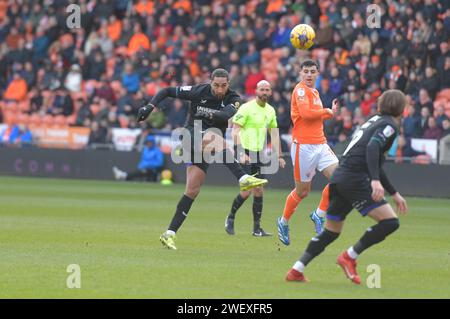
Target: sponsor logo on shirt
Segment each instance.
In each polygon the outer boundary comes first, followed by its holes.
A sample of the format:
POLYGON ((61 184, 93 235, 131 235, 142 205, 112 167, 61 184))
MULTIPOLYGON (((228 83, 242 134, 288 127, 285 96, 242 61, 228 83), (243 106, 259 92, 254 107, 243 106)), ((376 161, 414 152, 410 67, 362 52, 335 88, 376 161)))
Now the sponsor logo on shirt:
POLYGON ((392 128, 389 124, 388 127, 387 125, 383 131, 383 135, 386 137, 389 137, 393 135, 395 132, 394 128, 392 128))

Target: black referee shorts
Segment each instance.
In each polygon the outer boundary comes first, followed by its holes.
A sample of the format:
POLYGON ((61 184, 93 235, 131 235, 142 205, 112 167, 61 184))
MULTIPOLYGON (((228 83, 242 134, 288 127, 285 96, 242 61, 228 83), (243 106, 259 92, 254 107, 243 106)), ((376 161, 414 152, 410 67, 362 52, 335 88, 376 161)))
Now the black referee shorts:
POLYGON ((257 152, 251 151, 247 149, 244 149, 245 153, 250 157, 251 161, 251 163, 242 164, 244 170, 247 174, 252 175, 253 175, 258 178, 263 179, 265 178, 265 175, 261 173, 261 167, 264 166, 261 159, 263 155, 263 152, 257 152))
POLYGON ((372 189, 369 181, 364 181, 362 182, 352 182, 330 183, 329 188, 329 206, 327 210, 327 219, 335 221, 343 221, 353 208, 358 210, 364 218, 368 213, 374 209, 387 203, 385 199, 378 202, 375 202, 372 198, 372 189))

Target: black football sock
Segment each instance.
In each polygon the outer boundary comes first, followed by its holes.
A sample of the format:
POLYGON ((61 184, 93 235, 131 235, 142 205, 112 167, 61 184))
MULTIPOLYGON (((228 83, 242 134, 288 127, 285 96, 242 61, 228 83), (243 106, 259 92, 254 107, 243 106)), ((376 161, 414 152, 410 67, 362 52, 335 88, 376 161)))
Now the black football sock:
POLYGON ((306 266, 309 262, 324 251, 326 247, 339 237, 339 233, 336 233, 325 229, 321 234, 313 238, 308 245, 307 248, 299 260, 306 266))
POLYGON ((224 149, 223 152, 224 165, 230 170, 235 177, 239 180, 242 176, 246 175, 246 173, 240 164, 234 157, 232 153, 229 149, 224 149), (234 160, 232 162, 228 162, 230 158, 234 160))
POLYGON ((245 202, 246 198, 244 198, 240 195, 242 194, 238 194, 234 200, 232 204, 231 210, 229 215, 228 218, 234 219, 237 211, 242 205, 245 202))
POLYGON ((381 220, 379 223, 374 226, 370 227, 361 238, 353 247, 354 251, 358 254, 360 254, 365 250, 370 247, 382 241, 389 235, 397 230, 400 226, 399 221, 396 217, 391 219, 381 220))
POLYGON ((253 213, 254 227, 254 231, 258 231, 260 228, 260 222, 262 213, 263 205, 263 197, 254 197, 253 200, 253 213))
POLYGON ((183 195, 183 196, 178 203, 175 214, 172 220, 168 229, 172 231, 177 232, 186 218, 189 211, 194 200, 189 197, 185 195, 183 195))

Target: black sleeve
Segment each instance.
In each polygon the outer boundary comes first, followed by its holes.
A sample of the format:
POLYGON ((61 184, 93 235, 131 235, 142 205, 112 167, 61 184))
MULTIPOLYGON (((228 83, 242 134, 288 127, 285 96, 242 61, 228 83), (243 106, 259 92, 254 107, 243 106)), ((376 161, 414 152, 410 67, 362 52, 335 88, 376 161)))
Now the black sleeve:
POLYGON ((221 111, 215 112, 212 114, 213 120, 218 121, 225 122, 234 115, 237 111, 234 105, 233 104, 229 104, 225 106, 221 111))
POLYGON ((389 125, 385 125, 377 129, 371 138, 367 146, 366 153, 366 159, 368 167, 369 175, 372 180, 380 180, 380 168, 382 163, 380 163, 381 155, 384 149, 390 144, 392 144, 393 138, 394 140, 396 136, 396 132, 393 127, 389 125))
POLYGON ((184 100, 190 100, 190 101, 194 100, 199 99, 202 97, 202 92, 204 95, 204 85, 197 85, 193 86, 178 86, 174 89, 176 90, 175 97, 184 100))
POLYGON ((387 177, 386 173, 384 171, 382 167, 380 170, 380 181, 382 185, 389 194, 392 195, 396 193, 397 192, 387 177))
POLYGON ((367 146, 366 153, 366 157, 369 174, 371 180, 379 180, 380 178, 380 151, 381 147, 379 143, 380 142, 378 142, 372 138, 369 142, 367 146))
POLYGON ((167 97, 171 97, 175 98, 176 96, 176 88, 174 87, 168 87, 162 89, 152 98, 150 103, 154 105, 156 107, 158 107, 158 104, 167 97))
POLYGON ((178 86, 176 87, 168 87, 161 90, 152 98, 151 103, 157 107, 159 103, 167 97, 177 98, 184 100, 190 100, 197 99, 202 88, 198 86, 178 86))

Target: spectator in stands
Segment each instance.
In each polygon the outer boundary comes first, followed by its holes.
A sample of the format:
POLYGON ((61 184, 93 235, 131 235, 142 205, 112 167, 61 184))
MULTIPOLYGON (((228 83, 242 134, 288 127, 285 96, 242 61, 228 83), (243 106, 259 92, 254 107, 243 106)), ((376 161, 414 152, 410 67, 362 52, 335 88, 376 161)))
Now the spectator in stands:
POLYGON ((138 74, 134 71, 132 64, 129 63, 125 65, 125 72, 122 77, 122 84, 125 89, 126 89, 128 93, 135 93, 138 91, 140 86, 138 74))
POLYGON ((5 128, 0 134, 0 144, 11 145, 19 147, 26 147, 31 146, 32 142, 32 134, 30 130, 23 124, 17 125, 12 125, 5 128))
POLYGON ((367 83, 370 84, 377 82, 381 79, 384 73, 383 67, 380 62, 380 58, 378 55, 374 55, 371 57, 371 61, 369 64, 366 77, 367 83))
POLYGON ((447 137, 449 134, 450 136, 450 119, 447 118, 443 120, 442 125, 442 130, 443 128, 442 134, 442 138, 447 137))
POLYGON ((113 171, 114 175, 117 180, 132 180, 144 177, 146 181, 156 182, 159 174, 163 168, 164 160, 164 156, 160 149, 156 146, 156 142, 154 136, 149 135, 147 137, 145 146, 142 151, 141 158, 136 171, 130 172, 125 172, 121 170, 114 166, 113 171))
POLYGON ((46 111, 50 114, 55 115, 61 115, 59 114, 66 116, 71 115, 73 112, 73 103, 72 99, 68 93, 66 89, 59 89, 56 93, 55 97, 54 98, 52 106, 46 111))
POLYGON ((425 70, 425 78, 423 82, 421 83, 423 88, 426 89, 429 94, 431 100, 435 100, 434 99, 438 91, 440 86, 438 77, 434 69, 428 66, 425 70))
POLYGON ((438 69, 439 78, 441 86, 440 84, 440 87, 442 89, 449 88, 450 86, 450 56, 445 57, 445 61, 443 69, 438 69))
POLYGON ((438 127, 443 128, 443 121, 449 119, 445 113, 445 110, 443 105, 438 105, 436 108, 435 116, 436 120, 436 123, 438 127))
POLYGON ((426 107, 422 107, 420 115, 420 125, 421 133, 420 135, 422 136, 428 127, 428 120, 430 116, 430 112, 428 108, 426 107))
POLYGON ((256 66, 258 65, 252 65, 250 68, 250 72, 247 77, 245 84, 245 94, 248 96, 255 96, 256 84, 262 80, 264 80, 264 75, 261 70, 256 66))
POLYGON ((95 121, 92 121, 90 129, 91 129, 88 141, 88 146, 92 147, 96 147, 95 143, 96 144, 105 144, 107 140, 107 130, 103 127, 100 126, 99 122, 95 121))
POLYGON ((75 125, 78 126, 85 126, 86 119, 91 120, 93 119, 93 115, 89 104, 85 102, 81 97, 77 102, 79 106, 78 112, 77 112, 76 116, 75 125))
POLYGON ((416 111, 418 114, 420 110, 424 107, 428 108, 430 114, 432 114, 434 110, 433 104, 431 99, 427 90, 422 88, 419 92, 419 100, 416 107, 416 111))
POLYGON ((330 49, 330 47, 333 43, 333 30, 329 23, 329 19, 326 15, 322 15, 319 19, 320 21, 319 25, 320 25, 319 29, 316 31, 316 35, 315 44, 319 47, 321 47, 326 49, 330 49))
POLYGON ((436 125, 436 121, 434 117, 430 116, 428 119, 428 128, 424 131, 423 138, 430 139, 434 139, 439 140, 442 136, 442 130, 436 125))
POLYGON ((411 105, 407 105, 405 109, 406 114, 403 119, 403 123, 402 125, 404 134, 406 138, 417 137, 421 137, 422 133, 420 124, 420 120, 419 116, 415 115, 415 113, 414 109, 411 105))
POLYGON ((23 101, 26 97, 28 90, 26 82, 20 75, 19 73, 14 73, 12 81, 9 84, 4 94, 4 99, 7 100, 19 102, 19 101, 23 101))
POLYGON ((79 65, 77 64, 73 64, 75 65, 72 65, 70 70, 67 75, 65 79, 64 85, 66 89, 73 93, 76 93, 81 92, 81 86, 83 78, 82 79, 81 69, 79 65))

